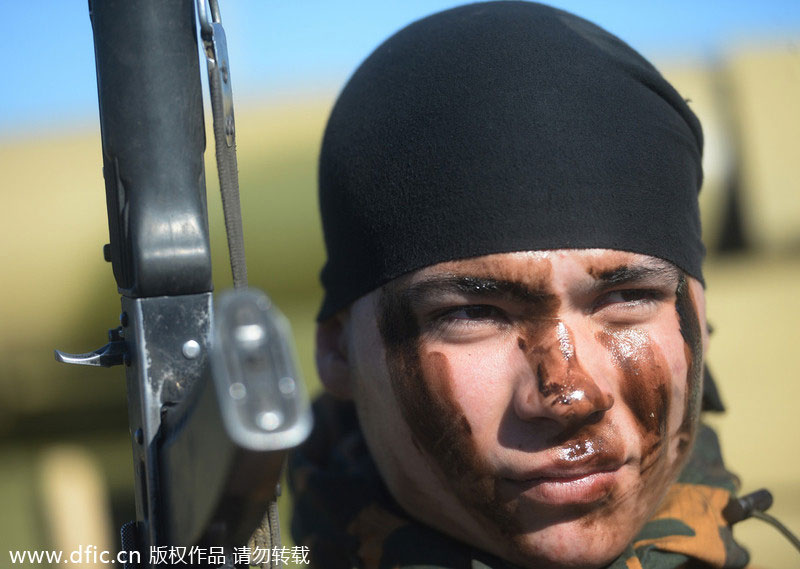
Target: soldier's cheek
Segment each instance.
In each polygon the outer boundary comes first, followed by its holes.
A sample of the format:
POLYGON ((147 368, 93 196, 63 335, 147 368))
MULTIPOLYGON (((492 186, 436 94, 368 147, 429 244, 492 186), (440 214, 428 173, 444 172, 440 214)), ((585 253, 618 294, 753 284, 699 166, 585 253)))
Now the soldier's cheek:
POLYGON ((670 410, 673 398, 673 392, 671 368, 660 347, 652 339, 649 333, 641 329, 631 328, 616 329, 608 328, 597 334, 598 341, 608 350, 609 356, 618 373, 619 389, 625 409, 631 417, 639 444, 637 460, 640 475, 644 482, 656 474, 661 475, 668 459, 670 410))

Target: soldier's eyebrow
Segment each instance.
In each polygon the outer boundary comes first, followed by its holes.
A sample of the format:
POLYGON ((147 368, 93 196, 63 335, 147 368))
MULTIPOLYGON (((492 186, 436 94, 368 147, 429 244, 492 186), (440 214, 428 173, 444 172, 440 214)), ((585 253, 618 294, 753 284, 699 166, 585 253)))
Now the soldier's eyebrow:
POLYGON ((538 304, 545 300, 552 298, 552 294, 542 290, 536 290, 523 283, 485 277, 462 275, 435 275, 413 284, 403 291, 402 296, 412 304, 423 304, 434 300, 438 296, 449 294, 467 295, 471 298, 476 298, 490 300, 508 300, 517 302, 538 304))
POLYGON ((651 283, 654 285, 673 284, 677 286, 682 272, 669 262, 658 260, 653 260, 642 264, 631 265, 621 264, 616 267, 600 271, 591 268, 587 271, 595 280, 595 287, 602 290, 628 284, 635 284, 639 285, 651 283))

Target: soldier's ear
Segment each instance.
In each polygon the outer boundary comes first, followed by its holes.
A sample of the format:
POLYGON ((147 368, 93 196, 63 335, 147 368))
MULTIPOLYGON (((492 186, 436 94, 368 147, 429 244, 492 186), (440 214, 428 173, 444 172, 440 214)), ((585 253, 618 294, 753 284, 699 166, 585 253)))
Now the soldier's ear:
POLYGON ((317 370, 322 383, 328 392, 339 398, 348 399, 352 398, 352 390, 350 378, 350 364, 348 356, 346 323, 348 319, 346 313, 341 313, 317 324, 315 357, 317 370))

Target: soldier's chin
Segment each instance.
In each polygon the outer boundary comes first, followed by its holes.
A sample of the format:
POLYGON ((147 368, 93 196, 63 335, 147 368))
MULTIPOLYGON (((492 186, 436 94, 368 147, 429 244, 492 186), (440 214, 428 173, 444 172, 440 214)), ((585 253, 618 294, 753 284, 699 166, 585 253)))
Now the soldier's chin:
POLYGON ((519 534, 513 537, 508 550, 500 555, 523 567, 533 569, 599 569, 607 566, 624 552, 636 532, 635 528, 620 527, 620 524, 609 519, 606 524, 601 521, 578 518, 572 521, 556 524, 528 534, 519 534))

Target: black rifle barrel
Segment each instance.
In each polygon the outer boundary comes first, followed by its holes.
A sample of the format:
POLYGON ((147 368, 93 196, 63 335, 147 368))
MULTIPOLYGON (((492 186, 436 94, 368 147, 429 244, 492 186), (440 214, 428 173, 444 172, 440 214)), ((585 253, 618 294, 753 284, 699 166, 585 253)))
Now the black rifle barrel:
POLYGON ((89 0, 94 39, 111 255, 114 275, 121 294, 133 298, 179 295, 209 292, 212 288, 203 156, 205 145, 202 99, 193 0, 89 0))

